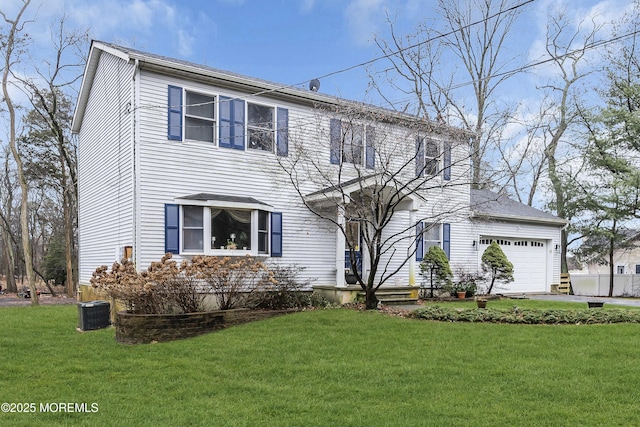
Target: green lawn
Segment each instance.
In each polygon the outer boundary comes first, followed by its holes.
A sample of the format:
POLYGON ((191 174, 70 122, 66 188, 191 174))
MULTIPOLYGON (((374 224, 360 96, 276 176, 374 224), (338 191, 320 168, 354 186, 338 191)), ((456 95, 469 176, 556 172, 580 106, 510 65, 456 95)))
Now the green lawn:
POLYGON ((636 403, 640 400, 640 324, 563 326, 439 323, 385 316, 379 313, 337 309, 304 312, 245 325, 191 339, 168 343, 133 346, 116 344, 113 329, 76 333, 77 308, 73 306, 0 308, 0 402, 33 403, 64 402, 98 404, 98 413, 0 413, 0 425, 211 426, 414 426, 423 425, 446 426, 575 426, 640 425, 640 412, 636 403))

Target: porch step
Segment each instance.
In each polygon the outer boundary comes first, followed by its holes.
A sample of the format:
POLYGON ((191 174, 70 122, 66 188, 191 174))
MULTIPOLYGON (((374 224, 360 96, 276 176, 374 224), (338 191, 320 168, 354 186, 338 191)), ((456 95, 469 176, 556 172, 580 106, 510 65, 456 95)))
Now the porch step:
MULTIPOLYGON (((408 290, 394 290, 384 288, 386 289, 379 289, 376 293, 377 298, 382 304, 387 305, 408 305, 417 303, 418 299, 411 296, 412 291, 408 290)), ((357 295, 363 299, 365 298, 365 292, 359 292, 357 295)))

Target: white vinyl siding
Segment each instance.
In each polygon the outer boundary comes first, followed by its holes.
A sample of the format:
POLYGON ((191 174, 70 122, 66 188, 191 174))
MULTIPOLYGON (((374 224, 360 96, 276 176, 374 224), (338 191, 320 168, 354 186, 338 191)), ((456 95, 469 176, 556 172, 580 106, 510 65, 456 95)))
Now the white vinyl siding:
MULTIPOLYGON (((244 102, 246 136, 242 150, 221 147, 219 131, 222 114, 208 101, 225 99, 246 100, 247 94, 227 88, 143 70, 134 75, 132 66, 104 51, 100 60, 79 136, 79 197, 80 282, 87 285, 94 268, 114 262, 119 248, 133 244, 136 263, 141 270, 161 258, 165 249, 165 205, 177 204, 176 200, 199 193, 253 198, 270 206, 269 210, 282 213, 282 258, 270 259, 277 263, 306 267, 300 276, 314 285, 336 285, 336 227, 330 222, 319 219, 304 206, 278 162, 274 147, 278 137, 274 133, 279 108, 285 108, 288 114, 288 155, 295 160, 297 144, 303 144, 307 158, 312 158, 327 176, 342 166, 342 182, 367 174, 366 153, 358 133, 354 145, 363 150, 361 159, 336 165, 330 163, 330 118, 309 106, 285 101, 265 94, 244 102), (183 104, 200 103, 208 107, 186 111, 182 126, 203 125, 196 133, 182 131, 183 140, 169 139, 167 109, 147 107, 166 105, 168 86, 183 88, 183 104), (251 146, 251 134, 271 136, 257 138, 254 150, 251 146), (251 110, 253 102, 265 108, 251 110), (127 111, 128 102, 137 108, 127 111)), ((396 234, 401 237, 380 261, 387 273, 399 268, 401 272, 386 285, 393 285, 396 278, 408 285, 409 276, 407 259, 417 221, 450 224, 450 261, 452 268, 479 269, 479 251, 470 243, 482 236, 534 237, 548 243, 547 250, 559 242, 559 228, 523 224, 470 221, 468 144, 464 141, 451 147, 451 181, 445 184, 441 173, 422 184, 411 223, 408 210, 398 210, 385 232, 386 239, 396 234)), ((391 168, 406 167, 397 177, 415 178, 415 130, 385 123, 371 123, 364 120, 362 124, 366 141, 369 129, 375 129, 376 167, 389 163, 391 168)), ((559 256, 552 254, 545 285, 549 285, 559 272, 559 256)), ((301 194, 309 194, 326 187, 328 183, 302 181, 301 194)), ((449 136, 435 132, 425 135, 441 146, 449 136)), ((268 239, 268 228, 257 226, 256 239, 268 239)), ((181 234, 180 245, 186 240, 181 234)))
POLYGON ((126 105, 132 101, 132 66, 124 61, 111 55, 103 54, 97 68, 94 83, 79 134, 78 159, 78 193, 79 201, 78 212, 79 280, 81 284, 88 284, 94 270, 101 265, 109 265, 120 258, 124 246, 134 246, 133 225, 133 170, 132 115, 127 113, 126 105))

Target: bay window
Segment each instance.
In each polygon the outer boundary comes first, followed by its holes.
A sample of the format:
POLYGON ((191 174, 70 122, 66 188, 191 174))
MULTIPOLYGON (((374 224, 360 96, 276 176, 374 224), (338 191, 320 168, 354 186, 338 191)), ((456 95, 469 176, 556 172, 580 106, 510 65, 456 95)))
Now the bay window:
POLYGON ((214 255, 219 254, 230 255, 250 254, 254 255, 265 254, 275 251, 271 256, 281 256, 281 235, 282 219, 281 215, 254 208, 233 208, 196 205, 166 205, 165 210, 165 239, 166 251, 188 255, 195 254, 203 254, 214 255), (179 214, 179 222, 175 221, 173 214, 168 213, 174 210, 179 214), (173 229, 179 229, 180 243, 177 242, 177 234, 173 233, 173 229), (275 247, 271 237, 272 233, 276 233, 275 247))

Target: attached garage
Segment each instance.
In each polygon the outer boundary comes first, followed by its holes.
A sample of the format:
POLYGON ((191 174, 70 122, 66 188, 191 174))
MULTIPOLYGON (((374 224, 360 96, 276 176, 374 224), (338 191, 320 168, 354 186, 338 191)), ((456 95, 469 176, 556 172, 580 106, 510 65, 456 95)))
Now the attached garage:
POLYGON ((531 238, 513 238, 501 236, 480 236, 479 245, 479 258, 492 241, 496 241, 514 267, 514 281, 509 283, 499 283, 494 286, 495 293, 523 293, 546 292, 547 275, 548 271, 547 249, 549 245, 548 241, 531 238))
POLYGON ((566 221, 551 214, 512 200, 505 196, 488 190, 471 190, 471 204, 473 229, 474 246, 477 250, 477 266, 481 270, 481 257, 484 251, 492 241, 496 241, 514 266, 514 281, 509 283, 496 283, 493 293, 539 293, 550 292, 552 284, 558 284, 560 275, 560 257, 559 248, 562 228, 566 226, 566 221))

